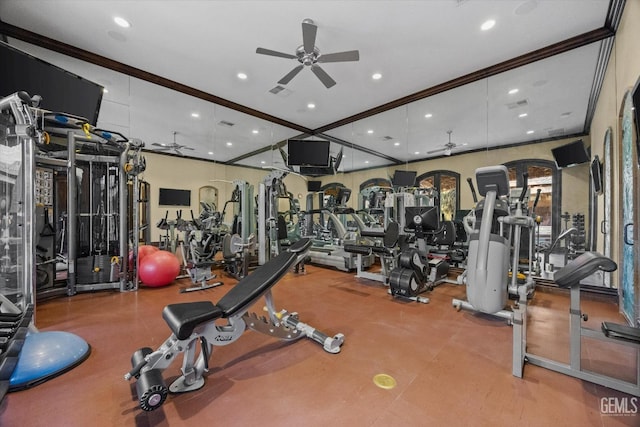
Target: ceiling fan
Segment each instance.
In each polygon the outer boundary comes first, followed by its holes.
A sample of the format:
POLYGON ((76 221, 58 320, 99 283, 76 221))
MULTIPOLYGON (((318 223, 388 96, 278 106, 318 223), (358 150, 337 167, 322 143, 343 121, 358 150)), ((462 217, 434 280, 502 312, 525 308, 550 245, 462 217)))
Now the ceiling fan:
POLYGON ((266 55, 279 57, 289 59, 296 59, 300 64, 279 80, 278 84, 288 84, 306 65, 328 89, 337 83, 317 64, 320 63, 359 61, 359 51, 355 50, 333 53, 321 54, 319 49, 315 46, 317 27, 311 19, 304 19, 302 23, 303 44, 296 49, 295 54, 291 54, 280 52, 258 47, 255 53, 266 55))
POLYGON ((452 142, 451 141, 451 135, 453 131, 449 130, 448 132, 447 130, 448 137, 448 141, 444 146, 444 147, 434 150, 428 151, 427 154, 431 154, 440 152, 444 152, 444 154, 448 156, 451 155, 452 150, 458 145, 452 142))
POLYGON ((181 156, 185 155, 180 150, 194 150, 194 149, 185 145, 179 144, 176 143, 176 136, 177 132, 175 130, 173 133, 173 143, 169 144, 157 143, 152 143, 151 145, 161 148, 155 148, 155 151, 168 151, 173 150, 177 154, 181 156))

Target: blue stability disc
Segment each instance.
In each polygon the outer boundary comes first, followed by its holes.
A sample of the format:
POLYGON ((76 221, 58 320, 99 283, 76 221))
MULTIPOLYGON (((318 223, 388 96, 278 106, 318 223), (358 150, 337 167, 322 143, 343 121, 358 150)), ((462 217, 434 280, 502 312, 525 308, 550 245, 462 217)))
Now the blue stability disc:
POLYGON ((13 391, 32 387, 69 370, 81 363, 89 356, 90 348, 86 341, 72 333, 56 331, 31 333, 26 337, 15 369, 10 379, 10 386, 9 391, 13 391))

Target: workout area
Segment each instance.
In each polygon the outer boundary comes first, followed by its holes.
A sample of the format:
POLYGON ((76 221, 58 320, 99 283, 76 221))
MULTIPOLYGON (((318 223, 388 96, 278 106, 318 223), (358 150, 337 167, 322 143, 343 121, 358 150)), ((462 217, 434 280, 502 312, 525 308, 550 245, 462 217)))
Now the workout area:
POLYGON ((0 7, 0 426, 185 426, 189 425, 418 426, 640 426, 640 65, 640 0, 226 1, 88 1, 5 0, 0 7))

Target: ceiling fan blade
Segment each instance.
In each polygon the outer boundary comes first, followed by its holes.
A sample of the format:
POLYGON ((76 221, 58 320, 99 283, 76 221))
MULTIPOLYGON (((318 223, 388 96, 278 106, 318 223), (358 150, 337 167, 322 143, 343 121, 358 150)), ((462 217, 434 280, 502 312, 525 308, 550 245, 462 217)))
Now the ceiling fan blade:
POLYGON ((336 83, 320 66, 314 65, 312 67, 311 65, 311 70, 320 80, 325 86, 326 88, 330 88, 336 84, 336 83))
POLYGON ((359 50, 351 50, 353 51, 336 52, 338 53, 321 54, 318 59, 317 62, 323 63, 336 62, 359 61, 359 50))
POLYGON ((166 145, 158 143, 153 143, 150 145, 156 146, 165 147, 166 145))
POLYGON ((302 23, 303 41, 304 51, 307 53, 312 53, 314 50, 317 30, 317 26, 311 23, 304 22, 302 23))
POLYGON ((277 82, 280 84, 286 84, 290 82, 303 68, 304 67, 303 65, 299 65, 292 70, 277 82))
POLYGON ((176 153, 181 156, 184 156, 184 154, 180 151, 178 149, 174 149, 175 153, 176 153))
POLYGON ((256 53, 259 54, 285 58, 290 59, 294 59, 298 58, 294 55, 289 54, 272 50, 261 48, 260 47, 256 49, 256 53))
POLYGON ((190 147, 185 146, 181 146, 180 149, 193 150, 195 149, 190 147))
POLYGON ((449 149, 445 147, 445 148, 436 149, 436 150, 427 151, 427 154, 431 154, 440 152, 448 150, 449 149))

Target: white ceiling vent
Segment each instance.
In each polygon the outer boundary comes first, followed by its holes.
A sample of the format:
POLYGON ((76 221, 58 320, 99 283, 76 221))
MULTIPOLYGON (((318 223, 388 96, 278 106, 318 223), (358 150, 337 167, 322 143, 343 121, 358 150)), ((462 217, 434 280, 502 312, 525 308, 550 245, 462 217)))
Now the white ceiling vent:
POLYGON ((393 137, 389 136, 385 136, 381 138, 385 141, 389 141, 394 139, 393 137))
POLYGON ((294 92, 280 85, 278 85, 273 88, 269 90, 269 92, 280 97, 287 97, 293 93, 294 92))
POLYGON ((507 108, 510 109, 514 109, 519 108, 526 107, 530 104, 528 104, 528 100, 524 99, 515 102, 506 104, 507 108))
POLYGON ((232 127, 236 124, 228 121, 222 120, 218 123, 218 125, 228 127, 232 127))
POLYGON ((548 131, 549 138, 550 137, 557 137, 565 135, 565 129, 563 128, 559 128, 557 129, 552 129, 548 131))

